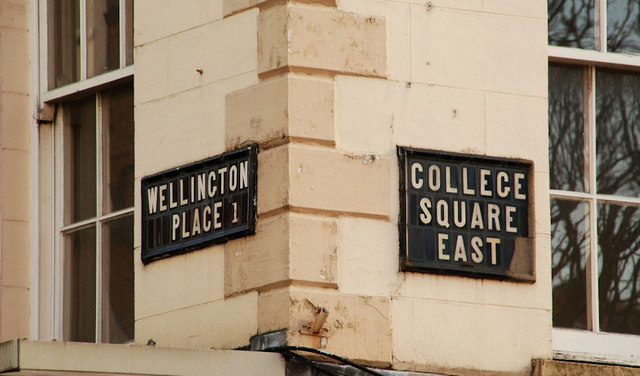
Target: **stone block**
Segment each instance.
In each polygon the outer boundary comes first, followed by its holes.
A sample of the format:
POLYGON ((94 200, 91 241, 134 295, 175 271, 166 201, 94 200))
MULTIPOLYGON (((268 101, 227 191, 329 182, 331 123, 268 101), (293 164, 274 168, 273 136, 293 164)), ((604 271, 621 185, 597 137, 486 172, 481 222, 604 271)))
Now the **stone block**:
POLYGON ((19 338, 25 338, 29 337, 30 313, 30 296, 28 288, 18 287, 0 286, 0 341, 6 341, 19 338))
POLYGON ((347 217, 341 217, 339 221, 338 242, 339 288, 340 292, 348 294, 374 296, 386 296, 394 294, 394 287, 402 276, 399 272, 398 243, 398 237, 397 224, 382 220, 375 220, 363 218, 347 217))
POLYGON ((159 260, 145 265, 136 257, 135 268, 135 316, 138 320, 153 316, 223 299, 224 295, 224 245, 217 245, 193 251, 188 253, 159 260))
POLYGON ((387 44, 388 56, 388 79, 396 81, 407 82, 411 82, 410 31, 410 9, 409 2, 401 2, 381 0, 340 0, 338 6, 339 9, 344 11, 381 17, 386 17, 388 40, 387 44))
POLYGON ((254 84, 258 78, 252 73, 241 75, 230 79, 196 88, 155 101, 143 103, 136 106, 135 116, 136 160, 136 177, 140 177, 217 155, 225 151, 225 143, 223 138, 225 117, 225 96, 229 92, 254 84))
POLYGON ((232 349, 249 345, 250 337, 257 333, 257 293, 253 292, 231 298, 206 303, 146 318, 136 320, 135 327, 136 344, 143 345, 150 339, 154 340, 159 347, 187 348, 205 348, 232 349))
POLYGON ((3 124, 0 128, 0 141, 2 148, 16 149, 26 151, 30 150, 30 128, 29 126, 31 118, 30 109, 30 99, 28 95, 8 92, 0 92, 0 99, 2 106, 0 109, 0 124, 3 124))
POLYGON ((486 93, 486 153, 492 156, 523 159, 533 161, 535 165, 536 172, 548 172, 548 140, 549 136, 547 122, 548 107, 546 98, 541 98, 509 95, 494 93, 486 93))
POLYGON ((135 100, 136 105, 154 100, 233 77, 255 71, 257 58, 256 33, 256 20, 258 9, 204 25, 135 48, 135 57, 136 73, 134 77, 134 84, 136 93, 135 100))
POLYGON ((153 41, 167 37, 222 18, 222 5, 220 1, 192 0, 178 2, 170 0, 138 0, 134 2, 134 39, 136 47, 153 41))
POLYGON ((29 223, 20 221, 2 220, 1 253, 0 255, 1 261, 0 265, 1 269, 1 282, 3 286, 7 286, 29 288, 30 284, 30 250, 29 223))
POLYGON ((30 184, 29 171, 29 153, 25 151, 1 149, 0 152, 0 183, 2 186, 1 199, 2 219, 9 220, 28 222, 30 217, 29 188, 30 184))
POLYGON ((268 333, 288 328, 289 324, 289 309, 291 302, 288 287, 271 290, 259 293, 258 300, 258 334, 268 333))
POLYGON ((285 214, 257 222, 256 235, 229 241, 225 244, 224 267, 224 295, 229 296, 253 289, 257 289, 268 285, 283 284, 288 281, 290 264, 289 255, 289 238, 288 234, 289 226, 289 216, 285 214))
POLYGON ((290 345, 297 346, 315 347, 344 357, 353 360, 384 367, 389 365, 391 360, 391 314, 390 301, 388 297, 367 297, 351 295, 338 294, 326 289, 318 289, 298 287, 290 287, 291 299, 289 337, 290 345), (314 310, 318 307, 324 307, 329 313, 320 335, 324 340, 318 336, 304 335, 299 332, 299 328, 303 325, 307 325, 315 320, 314 310))
POLYGON ((435 7, 425 9, 424 6, 412 5, 411 17, 412 75, 414 82, 453 87, 541 97, 546 97, 548 88, 545 80, 547 67, 547 25, 544 19, 527 18, 486 13, 462 11, 435 7), (465 25, 465 27, 452 28, 451 25, 465 25))
MULTIPOLYGON (((223 0, 223 8, 225 17, 248 9, 254 7, 267 8, 275 3, 269 0, 223 0)), ((317 4, 332 7, 336 7, 336 0, 297 0, 298 3, 302 3, 317 4)))
POLYGON ((283 69, 313 69, 345 74, 351 74, 383 77, 387 77, 386 22, 384 18, 359 15, 323 7, 309 6, 291 3, 261 12, 259 17, 258 50, 258 73, 262 74, 283 69))
POLYGON ((385 218, 389 216, 391 188, 396 183, 390 180, 391 159, 372 155, 346 155, 327 148, 319 148, 292 144, 289 148, 290 168, 289 172, 291 189, 289 201, 290 205, 308 211, 318 210, 331 213, 385 218))
POLYGON ((546 20, 548 15, 544 2, 539 2, 524 0, 483 0, 483 7, 486 12, 517 16, 526 17, 531 17, 546 20))
POLYGON ((16 28, 26 30, 28 29, 29 19, 29 1, 25 0, 2 0, 0 3, 0 27, 5 27, 16 28))
POLYGON ((260 215, 285 208, 289 203, 289 192, 290 188, 289 179, 289 145, 283 145, 276 148, 262 151, 258 154, 258 215, 260 215))
POLYGON ((330 286, 336 286, 338 282, 337 220, 333 218, 327 218, 291 213, 289 217, 289 239, 290 279, 307 283, 326 284, 330 286))
POLYGON ((0 80, 2 80, 2 91, 6 91, 16 93, 28 94, 30 89, 30 80, 29 33, 26 29, 18 29, 6 27, 7 28, 0 28, 0 56, 3 56, 3 60, 10 56, 11 64, 6 63, 0 64, 0 80))

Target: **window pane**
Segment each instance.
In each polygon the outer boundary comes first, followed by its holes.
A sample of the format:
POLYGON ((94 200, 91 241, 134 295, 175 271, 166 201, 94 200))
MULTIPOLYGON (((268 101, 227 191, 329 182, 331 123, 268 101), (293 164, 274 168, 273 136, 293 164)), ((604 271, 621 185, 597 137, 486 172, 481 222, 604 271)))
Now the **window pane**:
POLYGON ((598 193, 612 194, 636 197, 640 197, 640 75, 599 69, 596 73, 596 117, 597 135, 596 144, 598 193))
POLYGON ((553 318, 553 325, 557 327, 587 329, 587 294, 586 275, 587 255, 589 247, 589 231, 588 206, 587 202, 552 199, 551 204, 552 233, 551 237, 552 245, 553 318))
POLYGON ((113 70, 119 67, 119 0, 95 0, 87 2, 87 73, 89 78, 107 71, 113 70))
POLYGON ((640 53, 640 1, 636 0, 607 0, 607 47, 609 52, 631 52, 640 53))
POLYGON ((594 22, 595 7, 594 0, 548 0, 548 29, 549 33, 548 38, 550 45, 573 47, 584 49, 594 50, 596 46, 594 22))
POLYGON ((65 265, 64 306, 65 340, 87 342, 95 342, 96 275, 95 228, 91 227, 71 233, 65 236, 65 246, 64 261, 65 265))
POLYGON ((51 89, 65 85, 79 80, 80 76, 80 55, 79 0, 48 0, 47 4, 48 12, 48 88, 51 89))
POLYGON ((126 65, 130 65, 133 64, 133 15, 134 9, 133 4, 133 0, 125 0, 126 12, 126 65))
POLYGON ((66 138, 65 189, 68 205, 66 209, 65 222, 67 224, 94 217, 96 213, 96 129, 95 123, 96 115, 95 96, 84 100, 72 103, 68 105, 69 120, 66 129, 66 138))
POLYGON ((104 212, 108 213, 133 206, 133 176, 134 172, 133 133, 133 93, 131 87, 126 87, 105 92, 103 96, 103 135, 105 156, 104 160, 104 189, 103 196, 104 200, 103 207, 104 212))
POLYGON ((549 65, 549 136, 550 188, 555 189, 585 192, 586 187, 585 176, 585 145, 584 120, 583 73, 583 68, 559 65, 549 65))
POLYGON ((601 330, 609 332, 640 334, 640 208, 636 207, 602 204, 598 205, 599 283, 600 323, 601 330))
POLYGON ((133 280, 134 276, 133 267, 133 215, 117 219, 106 223, 103 228, 103 315, 102 319, 103 341, 111 343, 121 343, 133 340, 134 312, 133 301, 134 287, 133 280))

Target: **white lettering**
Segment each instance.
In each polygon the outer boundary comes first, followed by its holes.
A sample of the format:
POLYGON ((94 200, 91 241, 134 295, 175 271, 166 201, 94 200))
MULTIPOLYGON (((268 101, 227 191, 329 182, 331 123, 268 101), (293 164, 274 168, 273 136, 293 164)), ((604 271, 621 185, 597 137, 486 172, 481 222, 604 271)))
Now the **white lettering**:
POLYGON ((450 226, 448 214, 448 205, 447 201, 443 200, 439 200, 436 204, 437 222, 439 225, 447 228, 451 227, 450 226))
POLYGON ((216 181, 216 176, 215 171, 210 171, 208 175, 208 194, 209 198, 213 198, 215 195, 217 190, 216 181))
POLYGON ((464 262, 467 262, 466 250, 465 249, 463 236, 462 235, 458 235, 457 237, 455 251, 454 257, 454 261, 458 261, 460 260, 464 262))
POLYGON ((238 172, 237 167, 236 165, 232 165, 229 170, 229 189, 232 193, 236 190, 238 183, 238 172))
POLYGON ((475 202, 473 204, 473 208, 470 226, 472 230, 476 228, 482 230, 484 229, 482 214, 479 203, 475 202))
POLYGON ((476 236, 474 236, 471 240, 471 244, 473 251, 471 255, 472 260, 476 263, 482 263, 483 259, 483 254, 481 248, 479 248, 483 246, 483 242, 481 238, 476 236))
POLYGON ((187 198, 186 198, 184 194, 185 194, 184 183, 184 179, 180 179, 179 182, 180 188, 179 186, 180 198, 180 205, 183 206, 188 204, 189 203, 187 198))
POLYGON ((412 186, 414 189, 418 189, 422 188, 423 184, 423 180, 422 178, 418 178, 418 172, 421 173, 423 172, 423 168, 421 164, 417 162, 414 162, 411 167, 411 182, 412 186))
POLYGON ((180 224, 180 218, 179 214, 173 214, 172 217, 172 240, 175 241, 176 239, 176 230, 179 228, 180 224))
POLYGON ((444 253, 446 245, 444 241, 448 240, 448 234, 438 233, 438 259, 441 260, 450 260, 450 255, 444 253))
POLYGON ((465 195, 469 195, 474 196, 475 194, 475 189, 471 189, 468 185, 469 184, 468 173, 468 168, 464 167, 462 169, 463 174, 462 178, 463 186, 463 194, 465 195))
POLYGON ((498 238, 487 237, 486 240, 487 243, 490 244, 491 248, 491 261, 492 265, 497 265, 497 245, 500 244, 500 239, 498 238))
POLYGON ((164 184, 159 187, 160 199, 160 211, 164 211, 167 210, 166 199, 166 191, 167 187, 166 184, 164 184))
POLYGON ((431 200, 428 198, 422 198, 420 201, 420 207, 422 212, 419 216, 420 221, 424 224, 430 224, 432 220, 432 216, 429 210, 432 206, 431 200))
POLYGON ((515 182, 514 197, 516 199, 525 200, 526 198, 526 192, 522 194, 521 190, 523 187, 522 181, 524 180, 525 176, 523 173, 514 173, 514 184, 515 182))
POLYGON ((193 222, 191 234, 193 236, 197 235, 201 233, 200 218, 199 209, 195 208, 193 212, 193 222))
POLYGON ((487 169, 480 169, 480 194, 483 196, 492 196, 492 191, 488 190, 487 187, 489 183, 489 178, 491 174, 491 171, 487 169))
POLYGON ((517 227, 513 227, 512 224, 514 220, 514 215, 516 212, 516 207, 512 206, 505 206, 505 227, 506 231, 511 233, 515 233, 519 232, 517 227))
POLYGON ((237 223, 239 222, 237 206, 238 206, 237 202, 234 202, 232 203, 233 207, 233 212, 234 212, 233 216, 232 223, 237 223))
POLYGON ((499 219, 500 209, 498 205, 494 204, 488 204, 488 219, 487 217, 488 225, 488 230, 493 230, 500 231, 500 224, 499 219), (494 227, 495 224, 495 229, 494 227))
POLYGON ((206 173, 201 173, 203 174, 198 175, 198 201, 204 200, 206 197, 206 173))
POLYGON ((223 202, 219 201, 213 204, 213 217, 214 229, 217 229, 222 227, 222 223, 220 222, 221 216, 220 210, 222 207, 222 203, 223 202))
POLYGON ((240 163, 240 189, 244 189, 244 188, 248 187, 248 161, 244 161, 240 163))
POLYGON ((182 212, 182 238, 184 239, 189 237, 190 235, 191 234, 187 231, 186 220, 186 212, 182 212))
POLYGON ((463 201, 454 200, 453 202, 454 218, 454 224, 459 228, 463 228, 466 224, 466 203, 467 202, 463 201))
POLYGON ((508 175, 505 171, 500 171, 497 175, 497 186, 496 188, 498 196, 502 198, 506 198, 510 192, 511 188, 507 185, 508 181, 508 175))
POLYGON ((207 205, 203 209, 202 216, 203 214, 203 229, 205 233, 210 231, 211 227, 211 222, 210 218, 211 212, 211 207, 207 205))
POLYGON ((447 193, 457 194, 458 193, 458 189, 457 188, 452 186, 451 183, 451 169, 448 165, 446 168, 445 166, 445 175, 446 187, 445 189, 447 193))
POLYGON ((174 186, 173 182, 170 182, 169 185, 169 206, 170 208, 174 208, 178 205, 177 201, 174 201, 174 192, 173 188, 174 186))
POLYGON ((220 180, 220 194, 225 194, 225 175, 228 169, 226 168, 228 167, 225 167, 218 169, 218 176, 220 180))
POLYGON ((440 170, 438 166, 436 165, 431 165, 428 170, 429 180, 429 187, 432 191, 437 192, 440 188, 441 184, 440 177, 440 170))
POLYGON ((148 214, 155 214, 157 210, 158 188, 159 187, 155 186, 147 189, 148 197, 148 214))

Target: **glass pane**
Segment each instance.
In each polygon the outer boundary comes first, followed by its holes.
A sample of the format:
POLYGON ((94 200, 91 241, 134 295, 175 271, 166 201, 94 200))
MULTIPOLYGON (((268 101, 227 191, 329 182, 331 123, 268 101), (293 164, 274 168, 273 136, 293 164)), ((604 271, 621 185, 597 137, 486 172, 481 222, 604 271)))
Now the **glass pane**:
POLYGON ((573 47, 592 50, 596 49, 596 44, 594 23, 595 17, 595 0, 548 0, 548 39, 550 45, 573 47))
POLYGON ((69 120, 65 129, 66 140, 65 145, 66 150, 65 159, 65 189, 68 205, 65 209, 65 223, 68 224, 94 217, 96 213, 96 129, 95 123, 96 115, 95 97, 91 97, 81 101, 70 103, 68 107, 69 120))
POLYGON ((89 78, 104 72, 119 68, 119 0, 94 0, 87 3, 87 73, 89 78))
POLYGON ((87 342, 94 342, 95 338, 96 276, 95 228, 91 227, 71 233, 65 236, 64 257, 65 272, 64 297, 64 316, 65 340, 87 342))
POLYGON ((600 326, 602 331, 621 333, 640 334, 640 209, 638 207, 598 204, 599 281, 600 326))
POLYGON ((607 47, 609 52, 623 52, 640 53, 640 1, 636 0, 607 0, 607 47))
POLYGON ((133 15, 134 9, 133 4, 133 0, 125 0, 126 14, 126 65, 129 65, 133 64, 133 15))
POLYGON ((606 70, 596 70, 596 119, 597 135, 596 144, 598 193, 613 194, 634 197, 640 197, 640 74, 632 74, 606 70))
POLYGON ((134 332, 134 309, 133 305, 134 299, 133 244, 133 215, 106 222, 103 228, 103 314, 102 321, 103 341, 111 343, 121 343, 133 340, 134 332))
POLYGON ((586 188, 585 175, 585 151, 583 76, 583 68, 559 65, 549 65, 549 139, 550 187, 554 189, 584 192, 586 188))
POLYGON ((104 200, 103 207, 104 212, 108 213, 133 206, 134 188, 133 178, 134 172, 134 166, 133 141, 134 137, 133 118, 133 92, 129 85, 125 87, 108 91, 103 96, 103 135, 105 156, 104 160, 103 193, 104 200))
POLYGON ((79 80, 80 76, 80 57, 79 0, 48 0, 47 4, 48 30, 48 89, 59 87, 79 80))
POLYGON ((587 329, 587 280, 586 273, 587 257, 589 246, 589 231, 588 204, 585 202, 555 199, 551 199, 551 209, 552 231, 551 237, 552 251, 553 316, 553 325, 557 327, 587 329))

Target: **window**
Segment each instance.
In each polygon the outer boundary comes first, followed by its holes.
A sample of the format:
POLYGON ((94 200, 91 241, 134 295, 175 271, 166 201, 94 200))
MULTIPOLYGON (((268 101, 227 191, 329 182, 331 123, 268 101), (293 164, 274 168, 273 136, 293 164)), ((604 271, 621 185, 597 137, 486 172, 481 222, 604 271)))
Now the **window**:
POLYGON ((640 345, 640 306, 640 0, 549 0, 549 149, 551 204, 551 222, 554 344, 555 354, 591 352, 595 358, 638 364, 629 349, 640 345))
POLYGON ((124 343, 133 340, 133 229, 134 197, 133 58, 133 0, 48 0, 39 2, 40 53, 41 57, 39 79, 41 106, 55 107, 55 118, 52 124, 40 123, 39 189, 40 195, 40 233, 45 239, 40 242, 39 255, 40 262, 37 330, 39 339, 58 339, 70 341, 124 343))

